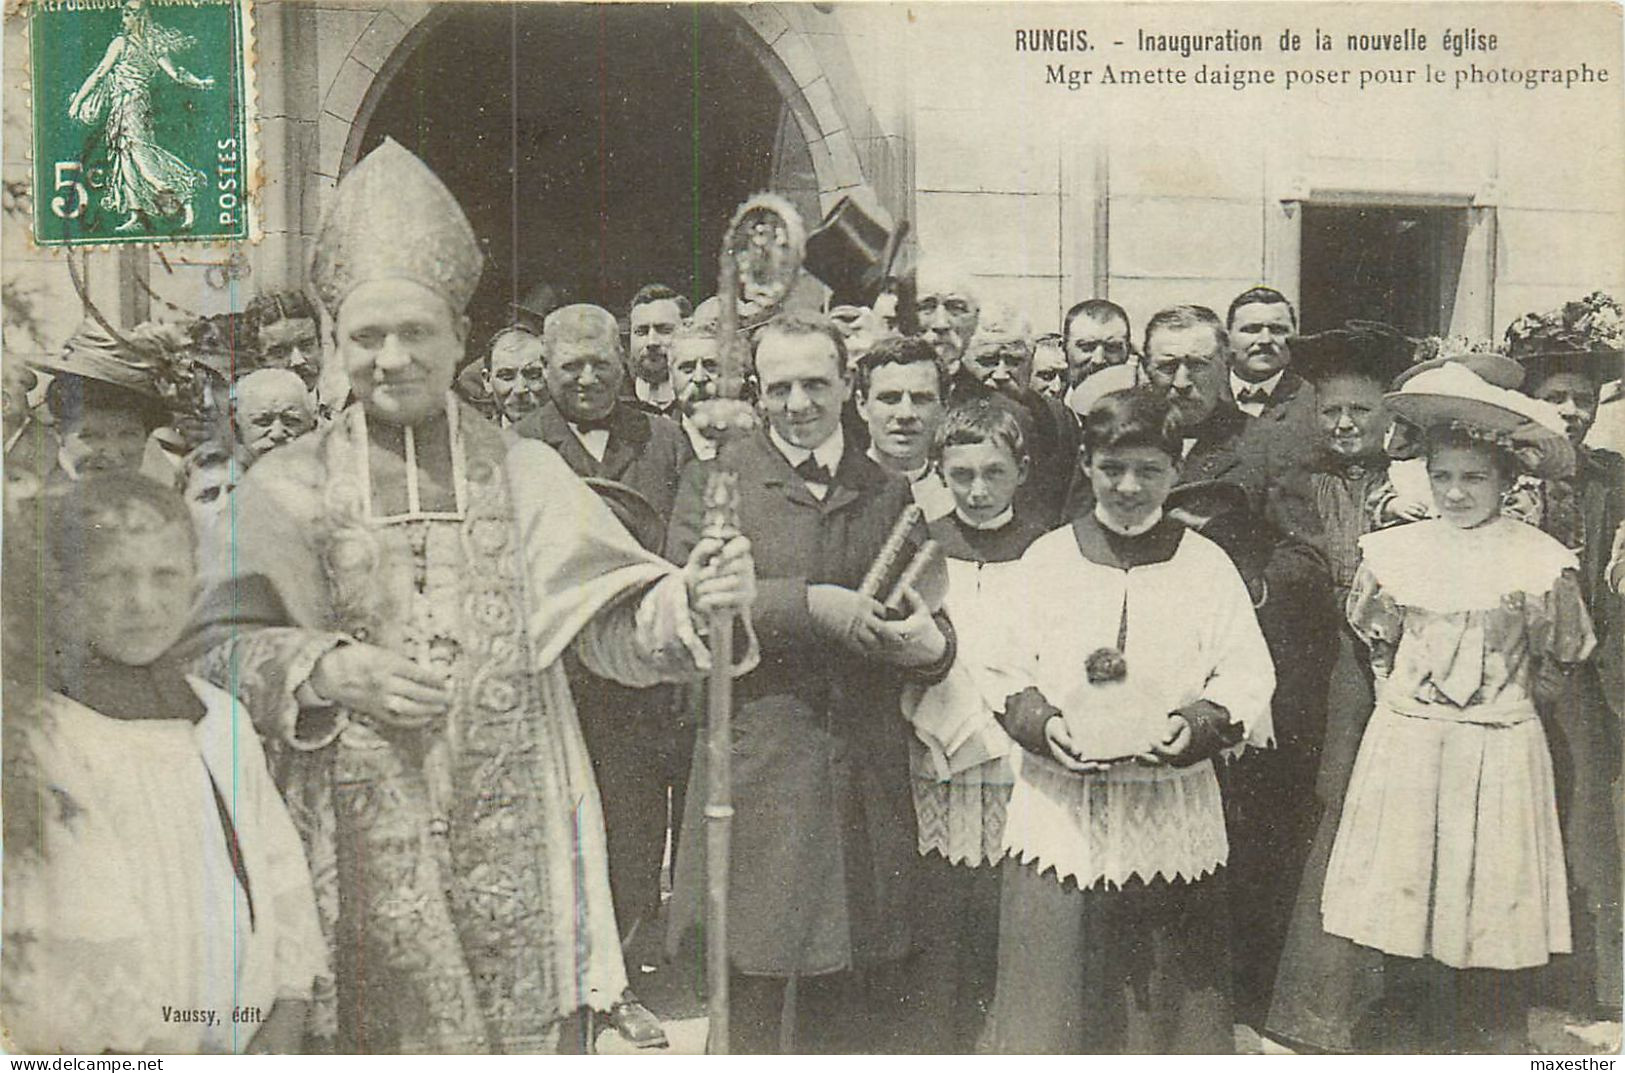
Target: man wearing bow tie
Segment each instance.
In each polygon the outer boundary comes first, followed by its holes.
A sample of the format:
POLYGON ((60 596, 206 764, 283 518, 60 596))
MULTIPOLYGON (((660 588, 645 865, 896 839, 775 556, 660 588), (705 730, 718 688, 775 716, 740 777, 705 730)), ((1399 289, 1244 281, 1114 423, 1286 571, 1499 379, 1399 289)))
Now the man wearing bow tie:
MULTIPOLYGON (((841 412, 852 391, 843 336, 826 318, 786 314, 766 325, 757 339, 755 363, 766 427, 722 447, 717 460, 737 473, 740 528, 761 551, 759 600, 753 616, 763 662, 736 685, 733 719, 733 862, 729 880, 730 1040, 732 1053, 890 1052, 922 1045, 902 1038, 898 1003, 906 988, 917 837, 909 779, 909 732, 899 706, 905 683, 930 683, 946 675, 955 651, 951 627, 911 592, 902 617, 888 621, 877 601, 856 591, 912 494, 906 480, 883 469, 842 431, 841 412)), ((705 838, 700 834, 706 756, 697 754, 680 847, 672 913, 671 946, 703 921, 705 838)), ((681 554, 700 538, 708 462, 686 471, 668 537, 667 554, 681 554)))
POLYGON ((1230 342, 1229 392, 1237 408, 1248 417, 1299 426, 1305 442, 1313 438, 1314 400, 1302 377, 1290 368, 1292 358, 1289 339, 1297 333, 1297 313, 1288 299, 1276 289, 1261 286, 1248 289, 1237 296, 1229 307, 1226 326, 1230 342))
MULTIPOLYGON (((581 477, 610 479, 629 486, 653 507, 663 523, 669 519, 682 469, 695 455, 678 424, 619 396, 626 366, 615 319, 606 309, 577 303, 551 312, 543 323, 542 348, 548 399, 515 427, 520 436, 543 440, 581 477)), ((640 923, 653 920, 659 904, 659 881, 667 827, 667 798, 674 758, 684 752, 675 736, 666 732, 674 699, 668 687, 635 689, 607 681, 574 664, 568 668, 604 808, 612 896, 624 943, 631 949, 640 923)), ((627 1040, 639 1046, 663 1046, 667 1040, 656 1018, 628 991, 610 1013, 610 1021, 627 1040)))

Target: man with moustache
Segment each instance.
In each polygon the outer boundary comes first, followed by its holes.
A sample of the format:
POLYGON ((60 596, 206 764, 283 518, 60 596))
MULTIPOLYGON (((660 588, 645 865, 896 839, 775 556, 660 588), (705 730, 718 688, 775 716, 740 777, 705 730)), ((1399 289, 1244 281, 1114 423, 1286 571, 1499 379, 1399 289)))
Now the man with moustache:
POLYGON ((1293 442, 1301 445, 1306 456, 1316 429, 1314 397, 1301 376, 1289 367, 1293 359, 1289 339, 1297 333, 1297 314, 1289 300, 1276 289, 1260 286, 1243 291, 1230 303, 1226 323, 1230 341, 1229 393, 1238 409, 1252 419, 1274 422, 1288 429, 1293 442))
POLYGON ((933 345, 951 378, 957 377, 965 350, 976 330, 980 315, 980 302, 963 273, 945 262, 927 259, 916 270, 915 306, 921 336, 933 345))
POLYGON ((714 396, 720 371, 720 344, 715 323, 692 318, 682 321, 674 335, 670 352, 670 378, 676 402, 675 414, 696 458, 703 460, 714 459, 718 444, 709 431, 697 424, 694 417, 697 404, 714 396))
POLYGON ((316 424, 314 408, 304 383, 294 371, 282 368, 262 368, 240 377, 233 386, 233 427, 239 449, 239 461, 245 469, 266 452, 293 440, 314 428, 316 424))
POLYGON ((1287 535, 1313 541, 1320 528, 1309 505, 1304 466, 1273 425, 1251 422, 1231 401, 1225 389, 1230 349, 1228 334, 1214 311, 1199 305, 1178 305, 1160 311, 1147 324, 1139 376, 1168 395, 1183 435, 1185 455, 1181 472, 1181 483, 1216 480, 1239 485, 1247 492, 1249 508, 1287 535))
POLYGON ((952 512, 955 502, 930 460, 931 445, 946 412, 948 376, 934 348, 922 338, 893 336, 880 341, 858 362, 855 379, 857 410, 866 423, 870 440, 868 456, 883 468, 909 481, 916 503, 923 509, 927 523, 952 512))
POLYGON ((483 376, 485 392, 494 407, 498 424, 504 428, 512 427, 536 409, 546 397, 545 370, 542 354, 542 340, 538 334, 522 324, 514 324, 500 330, 492 339, 485 358, 483 376))
POLYGON ((1075 387, 1084 380, 1108 368, 1125 365, 1132 355, 1130 320, 1125 310, 1117 304, 1102 298, 1091 298, 1077 303, 1068 309, 1063 319, 1063 333, 1068 371, 1068 388, 1075 387))
MULTIPOLYGON (((763 659, 734 689, 732 760, 734 815, 728 925, 731 1053, 891 1052, 919 1045, 898 1035, 906 1023, 897 1005, 908 985, 916 831, 910 787, 908 728, 901 716, 901 690, 909 682, 930 683, 944 677, 955 655, 951 627, 911 591, 901 619, 886 620, 877 601, 856 591, 911 496, 906 484, 847 441, 840 414, 852 390, 841 333, 823 317, 783 314, 768 322, 756 339, 755 366, 766 427, 726 445, 718 456, 737 476, 738 518, 759 554, 759 595, 754 616, 763 659)), ((670 947, 703 922, 705 750, 697 750, 671 910, 670 947)), ((708 464, 686 471, 668 539, 667 554, 679 556, 701 536, 708 464)))
MULTIPOLYGON (((694 456, 687 438, 672 420, 639 408, 619 396, 625 368, 614 315, 598 306, 575 303, 547 315, 541 340, 548 398, 535 413, 518 423, 517 434, 547 443, 579 477, 612 480, 630 487, 653 508, 663 523, 669 519, 681 473, 694 456)), ((673 741, 663 732, 675 698, 666 687, 639 689, 613 683, 573 663, 568 670, 603 802, 611 891, 624 944, 630 947, 640 925, 653 918, 659 907, 659 881, 667 828, 667 802, 673 741)), ((641 1047, 665 1046, 667 1039, 656 1018, 628 989, 610 1011, 609 1020, 627 1040, 641 1047)), ((663 341, 657 347, 663 361, 667 352, 663 341)), ((656 345, 645 346, 646 359, 656 345)))
POLYGON ((651 412, 670 417, 676 408, 675 392, 669 377, 669 355, 671 343, 681 321, 692 313, 692 303, 665 284, 651 283, 639 289, 632 299, 628 312, 631 397, 651 412))

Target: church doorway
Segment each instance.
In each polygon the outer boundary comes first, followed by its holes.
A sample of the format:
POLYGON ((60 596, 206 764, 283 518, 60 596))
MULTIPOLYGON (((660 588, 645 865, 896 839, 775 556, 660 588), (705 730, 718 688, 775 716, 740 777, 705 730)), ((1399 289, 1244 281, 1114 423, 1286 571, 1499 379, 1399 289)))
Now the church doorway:
POLYGON ((570 301, 593 301, 622 315, 633 292, 645 282, 665 282, 697 301, 715 292, 718 248, 727 217, 742 198, 769 187, 787 195, 816 224, 819 188, 805 139, 753 46, 749 28, 726 8, 707 5, 461 3, 440 5, 401 47, 362 117, 361 155, 390 136, 423 157, 460 200, 489 255, 486 273, 470 308, 477 340, 511 318, 511 306, 544 281, 570 301))

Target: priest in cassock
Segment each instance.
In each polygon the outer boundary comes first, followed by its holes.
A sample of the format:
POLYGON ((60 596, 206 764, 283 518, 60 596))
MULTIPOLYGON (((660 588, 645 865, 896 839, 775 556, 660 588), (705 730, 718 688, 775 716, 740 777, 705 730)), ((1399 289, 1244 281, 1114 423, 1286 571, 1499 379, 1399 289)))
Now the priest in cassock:
POLYGON ((335 965, 336 1001, 310 1028, 342 1052, 517 1052, 569 1047, 583 1006, 611 1004, 627 986, 607 879, 602 811, 562 663, 567 648, 596 674, 634 686, 693 677, 710 663, 701 625, 708 610, 749 607, 755 590, 748 542, 702 540, 680 568, 645 552, 549 446, 500 431, 449 393, 468 333, 464 311, 480 276, 481 249, 454 197, 416 157, 387 139, 340 183, 315 246, 311 283, 335 323, 336 348, 356 400, 327 427, 263 458, 237 492, 238 573, 219 582, 202 611, 198 641, 207 674, 234 687, 280 760, 279 780, 306 845, 335 965))

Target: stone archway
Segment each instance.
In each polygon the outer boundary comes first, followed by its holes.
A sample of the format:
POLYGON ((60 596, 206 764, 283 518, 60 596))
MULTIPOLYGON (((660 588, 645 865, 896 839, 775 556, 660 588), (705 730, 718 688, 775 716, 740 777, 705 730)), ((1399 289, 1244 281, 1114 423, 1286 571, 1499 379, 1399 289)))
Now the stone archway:
POLYGON ((319 14, 315 33, 323 50, 317 183, 329 184, 386 134, 414 148, 454 190, 487 247, 490 268, 470 310, 480 328, 500 323, 523 293, 545 280, 573 298, 619 307, 640 283, 660 279, 699 299, 715 288, 711 251, 734 204, 757 189, 784 192, 814 224, 840 196, 867 181, 861 137, 884 163, 897 146, 879 135, 838 22, 809 5, 689 6, 430 4, 405 6, 356 10, 340 40, 354 38, 349 49, 327 48, 339 20, 319 14), (651 160, 647 144, 658 140, 670 151, 651 160), (676 175, 692 163, 692 184, 676 175))
MULTIPOLYGON (((760 3, 717 6, 734 24, 736 38, 772 80, 805 140, 817 181, 821 209, 827 209, 844 192, 865 183, 865 170, 859 154, 859 131, 875 128, 874 116, 854 84, 826 70, 830 54, 851 66, 837 39, 825 34, 818 44, 798 24, 809 16, 807 8, 796 4, 760 3)), ((321 131, 318 174, 335 179, 358 158, 371 116, 392 78, 438 21, 450 16, 455 5, 394 4, 379 8, 358 35, 353 46, 323 88, 321 107, 325 129, 321 131)))

